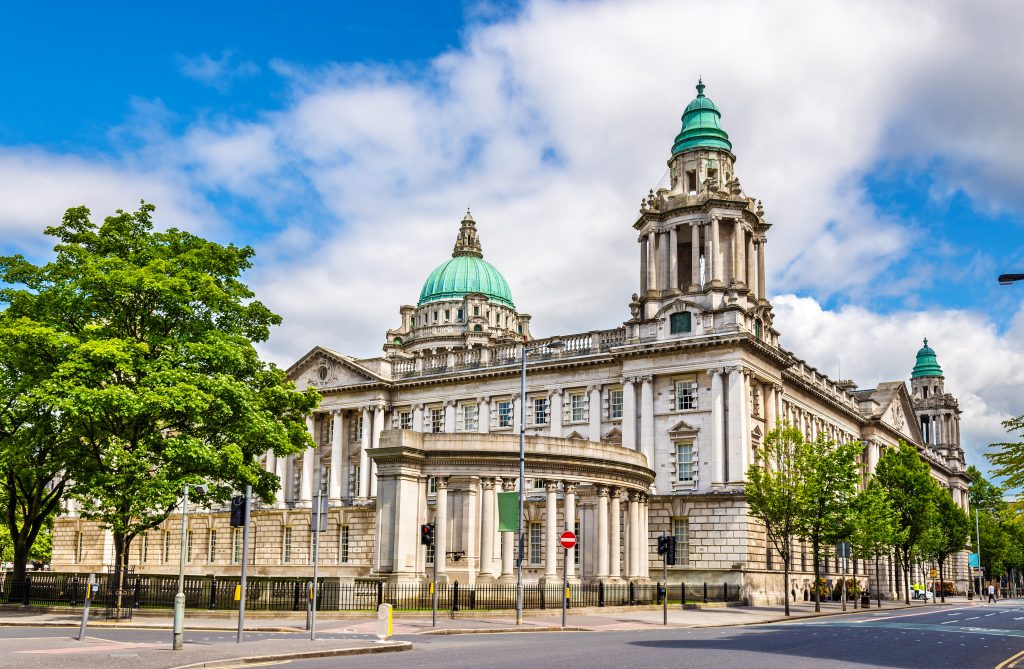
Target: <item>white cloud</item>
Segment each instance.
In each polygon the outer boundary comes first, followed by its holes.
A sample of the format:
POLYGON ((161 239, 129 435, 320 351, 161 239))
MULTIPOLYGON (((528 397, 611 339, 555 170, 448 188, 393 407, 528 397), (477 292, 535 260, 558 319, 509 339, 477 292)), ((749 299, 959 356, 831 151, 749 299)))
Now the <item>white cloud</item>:
POLYGON ((226 92, 232 82, 237 79, 249 78, 259 74, 259 67, 251 61, 232 62, 235 53, 231 50, 224 50, 218 58, 212 57, 205 53, 193 57, 179 56, 179 61, 182 74, 203 84, 211 87, 221 92, 226 92))

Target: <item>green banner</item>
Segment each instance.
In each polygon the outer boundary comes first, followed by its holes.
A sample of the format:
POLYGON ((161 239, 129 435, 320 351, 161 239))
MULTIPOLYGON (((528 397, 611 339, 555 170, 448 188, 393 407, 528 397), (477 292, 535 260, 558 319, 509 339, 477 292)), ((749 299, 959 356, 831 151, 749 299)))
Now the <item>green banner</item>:
POLYGON ((498 532, 514 532, 518 531, 519 512, 519 492, 497 492, 499 517, 498 532))

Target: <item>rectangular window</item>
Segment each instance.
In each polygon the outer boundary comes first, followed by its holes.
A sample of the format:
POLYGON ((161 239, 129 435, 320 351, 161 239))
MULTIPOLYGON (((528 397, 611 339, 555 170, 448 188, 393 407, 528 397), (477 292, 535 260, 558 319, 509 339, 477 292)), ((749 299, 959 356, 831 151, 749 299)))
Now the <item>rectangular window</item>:
POLYGON ((546 425, 548 422, 548 398, 534 398, 533 402, 534 424, 539 425, 546 425))
POLYGON ((463 322, 464 318, 464 310, 461 308, 457 310, 457 318, 458 322, 463 322))
POLYGON ((689 333, 691 330, 691 326, 692 318, 690 312, 686 312, 682 312, 671 314, 670 319, 670 334, 676 334, 689 333))
POLYGON ((360 466, 357 464, 352 465, 352 479, 350 482, 350 496, 357 497, 359 494, 360 466))
POLYGON ((233 529, 232 564, 241 564, 242 542, 242 532, 240 528, 233 529))
POLYGON ((612 389, 609 394, 609 419, 621 419, 623 410, 623 391, 620 389, 612 389))
POLYGON ((450 320, 450 309, 445 309, 444 312, 444 318, 445 322, 451 321, 450 320))
POLYGON ((674 518, 672 527, 673 535, 676 539, 676 566, 688 566, 689 558, 689 545, 688 522, 688 518, 674 518))
POLYGON ((361 414, 357 414, 358 417, 354 421, 354 441, 361 441, 363 434, 363 420, 361 414))
POLYGON ((468 432, 474 432, 478 430, 478 407, 474 404, 468 404, 462 406, 463 412, 463 431, 468 432))
POLYGON ((543 558, 543 527, 541 523, 535 522, 529 523, 529 552, 531 565, 541 565, 543 558))
POLYGON ((429 476, 427 480, 427 491, 428 495, 432 494, 436 494, 436 484, 437 482, 436 477, 429 476))
POLYGON ((533 489, 542 490, 545 488, 545 481, 542 479, 531 479, 531 486, 533 489))
POLYGON ((773 570, 773 551, 771 546, 766 546, 766 570, 773 570))
POLYGON ((286 527, 284 528, 283 545, 283 563, 291 563, 292 557, 292 528, 286 527))
POLYGON ((586 420, 586 410, 585 395, 581 394, 570 394, 571 418, 572 421, 577 422, 586 420))
POLYGON ((191 563, 193 558, 193 534, 192 530, 188 530, 186 540, 186 562, 191 563))
POLYGON ((412 413, 408 411, 399 412, 399 429, 412 429, 412 413))
POLYGON ((693 448, 693 444, 676 444, 676 451, 677 480, 681 482, 693 482, 694 478, 694 471, 693 448))
POLYGON ((430 428, 432 433, 439 433, 443 432, 444 426, 444 410, 440 408, 432 408, 430 411, 430 428))
POLYGON ((209 534, 208 551, 208 563, 214 563, 216 558, 217 530, 211 529, 209 534))
POLYGON ((349 562, 349 525, 343 525, 340 529, 340 561, 343 565, 349 562))
POLYGON ((697 382, 692 380, 677 381, 675 385, 675 390, 676 410, 693 410, 698 408, 698 397, 697 393, 698 389, 697 382))
POLYGON ((807 569, 807 559, 806 546, 801 544, 801 570, 806 571, 807 569))
POLYGON ((479 306, 474 305, 473 310, 474 316, 478 316, 480 315, 480 311, 479 306))
POLYGON ((513 410, 511 401, 498 401, 498 428, 507 428, 512 426, 513 410))
POLYGON ((148 537, 148 533, 142 534, 142 540, 140 553, 141 555, 140 562, 145 563, 148 561, 148 543, 149 545, 148 537))
POLYGON ((83 560, 84 539, 83 534, 81 531, 75 533, 75 562, 80 564, 83 560))
POLYGON ((162 561, 165 565, 170 562, 170 531, 163 531, 163 535, 162 540, 163 543, 162 548, 162 561))

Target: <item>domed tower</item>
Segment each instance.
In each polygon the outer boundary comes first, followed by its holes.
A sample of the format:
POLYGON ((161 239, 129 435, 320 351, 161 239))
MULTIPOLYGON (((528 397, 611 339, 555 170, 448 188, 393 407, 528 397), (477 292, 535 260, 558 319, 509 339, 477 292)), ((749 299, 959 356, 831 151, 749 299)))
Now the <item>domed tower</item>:
POLYGON ((772 328, 773 316, 766 294, 764 252, 768 225, 760 203, 745 195, 733 169, 736 161, 728 134, 721 126, 721 113, 715 103, 704 94, 705 86, 700 80, 696 86, 697 96, 684 108, 681 130, 675 138, 668 163, 670 177, 669 187, 651 191, 641 200, 640 214, 634 225, 640 246, 640 289, 631 302, 632 319, 626 323, 632 339, 661 339, 714 333, 747 332, 771 346, 778 346, 778 333, 772 328))
POLYGON ((507 281, 495 267, 483 259, 482 248, 474 220, 468 208, 456 238, 452 257, 432 271, 424 283, 416 306, 404 305, 400 308, 402 321, 399 327, 388 331, 384 349, 389 358, 426 350, 451 350, 518 341, 530 338, 529 327, 530 315, 517 312, 507 281))
POLYGON ((944 376, 935 352, 928 344, 926 337, 916 356, 916 360, 911 376, 912 399, 923 439, 928 446, 947 459, 950 466, 958 462, 962 470, 964 463, 964 456, 960 441, 960 412, 957 399, 944 391, 944 376))

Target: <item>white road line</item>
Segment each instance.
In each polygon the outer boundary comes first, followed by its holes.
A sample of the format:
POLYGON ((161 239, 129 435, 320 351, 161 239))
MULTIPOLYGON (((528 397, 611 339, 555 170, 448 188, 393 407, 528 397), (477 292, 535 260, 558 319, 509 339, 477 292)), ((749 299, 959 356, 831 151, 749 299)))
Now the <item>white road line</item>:
POLYGON ((973 620, 978 619, 982 616, 977 616, 973 617, 964 619, 965 621, 968 620, 973 620))
MULTIPOLYGON (((923 611, 919 611, 914 613, 905 613, 879 617, 873 617, 869 619, 858 620, 850 622, 854 623, 867 623, 886 619, 910 617, 924 615, 934 614, 940 612, 933 609, 923 611)), ((968 611, 974 608, 972 607, 962 607, 961 611, 968 611)))

